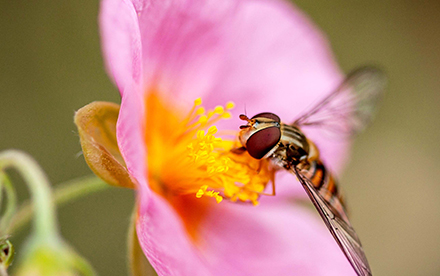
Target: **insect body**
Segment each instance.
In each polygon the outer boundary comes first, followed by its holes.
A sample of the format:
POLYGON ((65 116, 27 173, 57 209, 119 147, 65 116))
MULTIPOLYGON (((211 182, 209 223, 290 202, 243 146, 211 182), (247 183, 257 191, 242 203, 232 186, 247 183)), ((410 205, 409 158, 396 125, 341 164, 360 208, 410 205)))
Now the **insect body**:
POLYGON ((341 249, 358 275, 367 276, 372 274, 360 241, 349 221, 334 178, 319 158, 319 151, 316 145, 308 139, 301 129, 311 126, 316 126, 326 130, 338 138, 352 137, 361 131, 372 118, 374 108, 382 93, 385 83, 385 79, 382 73, 377 69, 367 67, 356 70, 349 74, 343 83, 307 113, 299 117, 293 124, 284 124, 277 115, 269 112, 260 113, 250 118, 245 115, 240 115, 240 119, 244 120, 248 123, 240 127, 241 129, 239 139, 243 146, 253 158, 260 159, 265 158, 270 160, 276 168, 288 170, 297 177, 341 249))

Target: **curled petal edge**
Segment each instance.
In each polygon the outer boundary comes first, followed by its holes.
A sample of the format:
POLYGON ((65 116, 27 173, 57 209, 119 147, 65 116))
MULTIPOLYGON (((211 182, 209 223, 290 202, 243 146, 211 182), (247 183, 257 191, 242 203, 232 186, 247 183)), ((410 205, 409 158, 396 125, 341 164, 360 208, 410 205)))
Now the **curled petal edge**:
POLYGON ((119 149, 116 138, 116 125, 119 113, 119 105, 107 102, 93 102, 78 110, 75 114, 74 121, 78 129, 82 150, 86 161, 90 168, 96 175, 109 184, 115 186, 134 189, 136 186, 134 181, 128 172, 123 158, 119 149))

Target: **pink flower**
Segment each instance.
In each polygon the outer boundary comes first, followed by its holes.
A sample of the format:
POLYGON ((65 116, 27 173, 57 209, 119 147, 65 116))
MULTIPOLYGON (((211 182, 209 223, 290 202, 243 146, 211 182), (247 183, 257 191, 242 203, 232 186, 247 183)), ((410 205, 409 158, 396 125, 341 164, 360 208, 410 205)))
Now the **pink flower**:
MULTIPOLYGON (((125 164, 127 172, 136 184, 138 199, 137 234, 143 251, 159 275, 354 275, 352 269, 325 226, 315 214, 297 204, 291 198, 304 198, 304 192, 294 176, 280 172, 276 174, 277 196, 258 196, 273 174, 265 165, 251 159, 237 160, 226 152, 234 146, 234 136, 222 135, 233 129, 236 136, 240 123, 237 115, 246 111, 250 116, 265 111, 274 112, 286 122, 292 121, 315 102, 333 90, 343 78, 322 35, 297 8, 281 0, 149 0, 102 0, 100 20, 104 55, 109 73, 120 90, 122 98, 117 125, 117 141, 123 160, 111 162, 125 164), (260 205, 239 204, 234 201, 250 201, 260 205), (253 174, 258 166, 263 167, 258 175, 253 174), (236 181, 249 184, 237 187, 236 181), (233 110, 229 101, 233 101, 237 108, 233 110), (199 99, 203 100, 204 110, 199 99)), ((320 148, 323 159, 333 171, 341 169, 347 144, 329 142, 312 132, 306 132, 320 148)))

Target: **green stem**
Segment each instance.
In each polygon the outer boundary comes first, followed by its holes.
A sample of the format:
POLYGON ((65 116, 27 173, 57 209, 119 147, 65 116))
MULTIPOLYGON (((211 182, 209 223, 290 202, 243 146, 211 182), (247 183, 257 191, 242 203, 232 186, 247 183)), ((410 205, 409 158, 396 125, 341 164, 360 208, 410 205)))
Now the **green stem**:
MULTIPOLYGON (((58 206, 90 194, 104 190, 110 187, 107 183, 95 176, 88 176, 72 180, 56 185, 53 194, 53 200, 55 205, 58 206)), ((7 233, 14 233, 19 230, 28 223, 31 218, 33 214, 33 206, 28 202, 22 204, 19 210, 15 216, 6 232, 7 233)))
POLYGON ((0 170, 4 170, 8 168, 14 168, 21 174, 30 191, 36 214, 34 218, 35 235, 36 235, 38 239, 48 241, 58 237, 58 230, 56 222, 54 205, 51 196, 51 192, 49 182, 46 176, 35 161, 28 155, 20 151, 14 150, 8 150, 0 153, 0 170))
POLYGON ((6 209, 1 219, 0 226, 0 234, 6 234, 6 229, 10 224, 11 220, 12 220, 17 208, 17 200, 15 191, 13 186, 8 177, 4 172, 3 174, 0 170, 0 182, 4 186, 0 188, 6 191, 7 200, 6 205, 6 209))

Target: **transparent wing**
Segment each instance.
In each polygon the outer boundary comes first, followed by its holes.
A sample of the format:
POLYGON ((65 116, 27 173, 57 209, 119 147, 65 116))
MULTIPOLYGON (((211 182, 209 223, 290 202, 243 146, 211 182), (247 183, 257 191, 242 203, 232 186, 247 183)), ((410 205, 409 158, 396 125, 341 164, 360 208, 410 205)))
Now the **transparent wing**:
MULTIPOLYGON (((294 166, 291 170, 296 176, 306 191, 311 200, 333 236, 354 269, 359 276, 371 276, 372 274, 360 241, 352 226, 346 217, 347 215, 341 216, 338 211, 329 204, 314 186, 312 182, 295 167, 294 166)), ((335 196, 332 200, 340 201, 335 196)))
POLYGON ((386 77, 382 71, 373 67, 362 67, 351 72, 335 91, 330 94, 306 113, 296 120, 293 124, 300 127, 305 126, 317 126, 321 127, 325 130, 340 137, 351 137, 359 133, 366 127, 373 117, 378 103, 386 85, 386 77))

